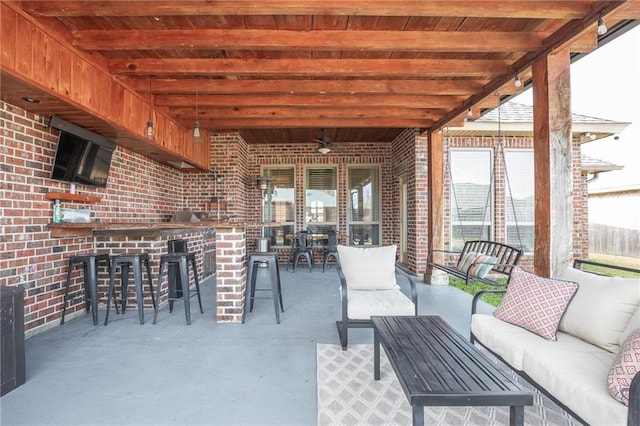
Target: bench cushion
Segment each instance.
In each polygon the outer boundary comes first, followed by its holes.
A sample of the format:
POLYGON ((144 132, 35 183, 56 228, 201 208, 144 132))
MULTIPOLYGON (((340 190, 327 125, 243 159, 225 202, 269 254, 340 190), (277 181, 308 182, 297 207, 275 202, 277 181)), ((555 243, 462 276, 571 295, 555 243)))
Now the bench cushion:
POLYGON ((575 296, 567 308, 566 312, 559 325, 560 330, 581 338, 597 346, 614 353, 619 350, 620 337, 640 304, 640 280, 630 278, 608 277, 598 275, 568 267, 558 277, 559 279, 579 282, 580 286, 575 296))
POLYGON ((480 278, 484 278, 492 269, 493 265, 497 263, 497 258, 487 255, 482 254, 478 254, 473 260, 473 262, 469 269, 469 273, 480 278))
POLYGON ((512 273, 511 280, 508 286, 507 291, 501 303, 494 312, 494 316, 502 320, 519 326, 550 340, 556 340, 556 332, 561 318, 569 302, 578 288, 578 284, 574 282, 563 281, 540 277, 516 267, 512 273))

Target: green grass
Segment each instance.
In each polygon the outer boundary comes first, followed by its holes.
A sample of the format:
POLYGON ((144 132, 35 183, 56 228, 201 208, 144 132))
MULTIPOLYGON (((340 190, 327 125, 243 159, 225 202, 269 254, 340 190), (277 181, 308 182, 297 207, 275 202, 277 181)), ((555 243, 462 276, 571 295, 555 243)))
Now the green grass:
MULTIPOLYGON (((449 285, 450 285, 472 295, 474 295, 478 292, 482 290, 491 290, 502 289, 502 287, 498 287, 485 284, 478 282, 472 282, 467 285, 464 280, 459 279, 454 277, 449 277, 449 285)), ((503 298, 505 294, 485 294, 480 298, 485 302, 495 307, 499 305, 503 298)), ((506 282, 506 278, 501 280, 497 280, 500 282, 506 282)))

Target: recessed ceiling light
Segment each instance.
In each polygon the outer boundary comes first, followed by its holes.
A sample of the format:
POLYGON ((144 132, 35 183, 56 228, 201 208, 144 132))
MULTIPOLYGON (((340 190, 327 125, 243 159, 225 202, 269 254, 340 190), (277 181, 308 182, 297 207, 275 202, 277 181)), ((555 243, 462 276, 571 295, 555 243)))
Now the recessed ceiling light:
POLYGON ((28 103, 36 104, 40 103, 40 101, 39 99, 25 96, 25 97, 20 98, 24 101, 28 103))

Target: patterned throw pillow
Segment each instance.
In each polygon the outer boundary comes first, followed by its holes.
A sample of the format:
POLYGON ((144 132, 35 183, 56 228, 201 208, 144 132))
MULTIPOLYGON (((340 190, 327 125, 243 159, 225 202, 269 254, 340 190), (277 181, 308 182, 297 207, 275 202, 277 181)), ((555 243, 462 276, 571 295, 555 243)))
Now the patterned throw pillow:
POLYGON ((617 356, 608 374, 608 386, 610 394, 617 400, 628 406, 629 402, 629 391, 631 383, 635 376, 640 370, 640 327, 631 333, 621 346, 617 356))
POLYGON ((493 265, 497 263, 497 258, 487 255, 482 254, 478 254, 473 260, 472 265, 469 269, 470 274, 479 278, 484 278, 492 269, 493 265))
POLYGON ((464 254, 464 255, 460 257, 457 267, 457 269, 464 273, 467 273, 469 268, 473 262, 478 253, 471 251, 464 254))
POLYGON ((540 277, 516 267, 513 271, 504 297, 501 303, 494 312, 495 317, 504 321, 524 328, 548 340, 556 341, 556 333, 560 320, 568 305, 578 288, 578 283, 540 277))

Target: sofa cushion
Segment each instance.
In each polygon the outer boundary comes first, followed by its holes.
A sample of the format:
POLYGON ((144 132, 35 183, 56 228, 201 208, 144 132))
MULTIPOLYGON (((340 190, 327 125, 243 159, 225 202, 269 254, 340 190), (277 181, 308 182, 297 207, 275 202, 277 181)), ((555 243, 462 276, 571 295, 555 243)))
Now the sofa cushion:
POLYGON ((618 351, 620 343, 620 337, 640 304, 640 280, 628 278, 602 276, 568 267, 557 277, 560 279, 578 282, 580 286, 574 298, 567 308, 566 312, 559 325, 560 330, 581 338, 595 345, 614 353, 618 351))
POLYGON ((621 346, 624 342, 635 329, 640 328, 640 305, 621 334, 619 339, 619 343, 621 346))
POLYGON ((340 262, 340 266, 346 279, 347 285, 350 289, 388 290, 397 288, 396 282, 395 271, 396 245, 383 246, 379 247, 362 247, 338 245, 337 248, 340 262))
POLYGON ((596 425, 627 425, 627 407, 612 398, 607 389, 607 379, 608 371, 616 355, 585 342, 585 346, 577 350, 564 346, 559 340, 566 334, 558 332, 558 342, 548 342, 552 345, 557 345, 561 346, 560 350, 550 351, 547 345, 540 345, 534 348, 528 348, 524 355, 524 372, 540 386, 550 393, 583 419, 587 424, 596 425), (590 346, 590 350, 584 349, 590 346))
POLYGON ((539 348, 549 353, 572 351, 577 352, 589 352, 602 350, 580 339, 561 332, 557 333, 557 341, 547 340, 518 326, 513 325, 487 314, 473 314, 471 321, 471 332, 477 341, 503 359, 515 369, 522 371, 524 367, 524 353, 539 348))
POLYGON ((578 283, 540 277, 516 267, 512 272, 507 291, 501 303, 494 312, 494 316, 502 320, 519 326, 550 340, 556 340, 556 332, 561 318, 569 302, 578 288, 578 283))
POLYGON ((415 315, 415 308, 413 303, 400 289, 392 290, 377 290, 373 291, 367 290, 358 290, 348 289, 348 295, 349 301, 347 309, 348 318, 353 319, 370 319, 370 316, 375 315, 383 316, 388 315, 415 315))
POLYGON ((608 374, 608 385, 609 391, 614 398, 619 401, 628 406, 629 402, 629 391, 631 383, 635 376, 640 370, 640 328, 638 328, 628 337, 620 348, 620 350, 608 374))

